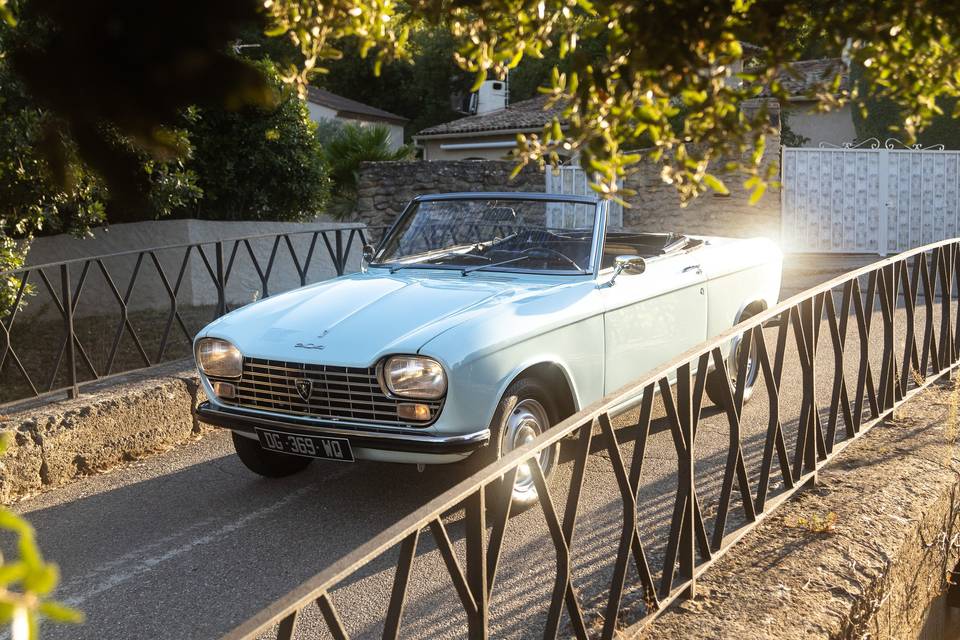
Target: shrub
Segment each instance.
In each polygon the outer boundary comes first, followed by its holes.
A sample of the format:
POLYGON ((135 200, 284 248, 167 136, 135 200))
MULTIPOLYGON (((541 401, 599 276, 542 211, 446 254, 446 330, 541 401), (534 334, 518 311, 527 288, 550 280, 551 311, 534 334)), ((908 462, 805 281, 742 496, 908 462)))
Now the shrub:
POLYGON ((329 183, 315 126, 303 101, 290 89, 283 89, 271 62, 257 62, 271 80, 279 100, 274 108, 245 107, 238 110, 216 109, 193 109, 187 117, 186 128, 193 147, 193 156, 187 166, 196 173, 203 196, 195 207, 181 210, 177 216, 224 220, 305 220, 323 211, 329 194, 329 183))

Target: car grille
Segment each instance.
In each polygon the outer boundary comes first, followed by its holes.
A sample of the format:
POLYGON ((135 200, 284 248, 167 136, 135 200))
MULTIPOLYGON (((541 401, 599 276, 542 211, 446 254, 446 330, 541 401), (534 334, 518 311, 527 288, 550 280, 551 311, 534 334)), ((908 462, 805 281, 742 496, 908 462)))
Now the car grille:
MULTIPOLYGON (((433 422, 413 423, 397 417, 397 405, 412 400, 401 400, 389 397, 383 393, 374 368, 344 367, 298 363, 252 358, 244 358, 242 375, 238 385, 236 401, 224 402, 233 406, 320 419, 353 421, 365 423, 396 424, 424 426, 433 422), (308 380, 312 382, 312 393, 308 402, 304 401, 297 390, 296 380, 308 380)), ((428 405, 435 420, 443 401, 416 400, 416 402, 428 405)))

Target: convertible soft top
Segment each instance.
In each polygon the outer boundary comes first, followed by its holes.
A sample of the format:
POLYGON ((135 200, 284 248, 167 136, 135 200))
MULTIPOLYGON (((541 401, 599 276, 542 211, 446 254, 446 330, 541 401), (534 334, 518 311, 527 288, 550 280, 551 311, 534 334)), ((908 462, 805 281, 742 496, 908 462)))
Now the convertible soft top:
POLYGON ((673 233, 643 233, 624 231, 609 231, 606 235, 604 247, 604 267, 612 265, 612 256, 623 255, 635 255, 649 259, 691 249, 702 244, 702 240, 691 238, 685 235, 673 233))

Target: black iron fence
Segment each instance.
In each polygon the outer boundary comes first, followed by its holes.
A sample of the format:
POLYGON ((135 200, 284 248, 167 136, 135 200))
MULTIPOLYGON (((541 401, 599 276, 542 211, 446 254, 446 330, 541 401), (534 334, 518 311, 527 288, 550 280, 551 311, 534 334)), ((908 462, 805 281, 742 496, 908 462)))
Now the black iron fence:
MULTIPOLYGON (((396 638, 400 631, 415 561, 424 561, 425 536, 430 535, 447 571, 445 575, 466 615, 468 637, 487 638, 501 557, 512 518, 502 499, 487 505, 487 487, 494 487, 502 497, 521 467, 528 464, 536 484, 543 525, 555 551, 551 595, 543 602, 544 638, 566 635, 611 638, 623 627, 640 630, 677 598, 694 598, 698 576, 801 486, 815 479, 819 468, 904 401, 956 366, 960 331, 956 282, 960 271, 960 240, 951 240, 922 247, 843 275, 780 303, 580 411, 531 442, 456 485, 259 612, 227 635, 232 640, 269 635, 290 639, 308 607, 316 603, 327 631, 337 638, 347 638, 350 618, 342 618, 335 603, 338 594, 354 588, 365 573, 393 566, 392 588, 381 618, 383 638, 396 638), (699 482, 707 470, 697 463, 697 447, 708 368, 725 366, 722 349, 740 336, 739 371, 745 371, 750 357, 759 359, 760 373, 754 404, 759 415, 758 456, 744 455, 744 377, 725 389, 725 413, 714 416, 724 425, 729 444, 716 465, 723 472, 716 498, 709 506, 699 482), (605 550, 614 567, 591 611, 586 610, 584 591, 577 586, 574 539, 588 463, 606 473, 618 489, 622 521, 618 542, 605 550), (649 552, 651 538, 638 525, 638 501, 655 404, 669 433, 676 461, 675 492, 664 497, 673 505, 664 550, 657 563, 649 552), (540 451, 573 436, 572 471, 564 502, 557 501, 558 488, 547 483, 536 461, 540 451), (444 521, 455 511, 465 513, 463 563, 444 521), (612 410, 627 401, 638 402, 635 425, 616 432, 612 410), (784 398, 792 390, 800 395, 795 415, 785 407, 784 398), (643 603, 624 611, 624 595, 629 591, 643 603)), ((418 585, 436 597, 444 584, 418 585)))
POLYGON ((351 259, 357 260, 363 243, 379 241, 384 228, 343 226, 283 233, 255 235, 232 239, 167 246, 88 257, 0 272, 0 282, 12 282, 15 291, 5 304, 0 296, 0 403, 65 392, 73 398, 84 384, 188 355, 196 331, 208 322, 251 300, 243 291, 230 291, 238 272, 243 270, 255 297, 267 297, 273 293, 336 275, 343 275, 351 259), (77 328, 82 314, 86 327, 77 328))

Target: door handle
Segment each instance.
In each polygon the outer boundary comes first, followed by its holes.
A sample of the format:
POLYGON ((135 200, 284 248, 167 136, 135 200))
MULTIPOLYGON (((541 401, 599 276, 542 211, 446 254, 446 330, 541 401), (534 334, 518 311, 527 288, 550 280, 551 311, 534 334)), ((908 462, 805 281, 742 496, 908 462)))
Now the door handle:
POLYGON ((682 273, 686 273, 692 270, 696 270, 698 274, 699 273, 702 273, 701 267, 698 263, 694 265, 690 265, 685 267, 682 271, 682 273))

